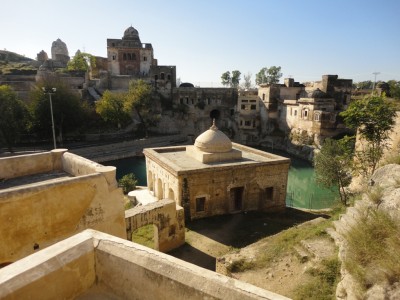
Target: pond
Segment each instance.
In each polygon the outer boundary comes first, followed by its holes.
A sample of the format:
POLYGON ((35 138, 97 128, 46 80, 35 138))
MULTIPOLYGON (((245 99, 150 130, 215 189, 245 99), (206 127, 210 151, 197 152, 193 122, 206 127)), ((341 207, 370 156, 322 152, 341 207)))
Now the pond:
POLYGON ((337 191, 331 191, 330 189, 324 188, 318 185, 315 180, 315 172, 311 163, 305 160, 297 158, 283 151, 267 149, 260 149, 262 150, 286 157, 291 158, 291 165, 289 170, 286 202, 286 206, 293 207, 311 209, 322 209, 331 207, 337 200, 339 196, 337 191))
MULTIPOLYGON (((291 158, 291 166, 289 170, 286 203, 287 207, 293 207, 309 209, 321 209, 331 207, 335 202, 338 196, 337 192, 335 193, 328 189, 323 188, 317 185, 315 181, 315 174, 313 166, 307 161, 296 158, 282 151, 267 149, 260 149, 283 156, 291 158)), ((134 173, 138 181, 138 185, 143 186, 147 185, 145 160, 144 157, 133 157, 102 163, 105 165, 117 166, 117 179, 128 173, 134 173)))

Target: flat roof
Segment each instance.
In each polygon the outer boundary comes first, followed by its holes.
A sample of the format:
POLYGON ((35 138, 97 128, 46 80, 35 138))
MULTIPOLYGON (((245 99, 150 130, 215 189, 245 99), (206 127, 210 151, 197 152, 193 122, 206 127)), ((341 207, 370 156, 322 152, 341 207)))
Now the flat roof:
POLYGON ((232 143, 233 147, 231 148, 242 151, 242 158, 237 160, 232 160, 223 162, 203 163, 186 154, 186 146, 172 147, 152 148, 144 149, 144 154, 149 157, 165 166, 169 167, 168 170, 178 172, 176 173, 213 169, 221 169, 233 167, 245 167, 257 165, 290 164, 290 159, 285 157, 279 156, 271 153, 234 143, 232 143))
POLYGON ((41 173, 23 176, 13 178, 0 180, 0 190, 4 190, 6 189, 24 186, 25 187, 29 187, 34 186, 39 183, 48 183, 62 180, 66 178, 74 177, 74 176, 64 171, 53 171, 51 172, 41 173))

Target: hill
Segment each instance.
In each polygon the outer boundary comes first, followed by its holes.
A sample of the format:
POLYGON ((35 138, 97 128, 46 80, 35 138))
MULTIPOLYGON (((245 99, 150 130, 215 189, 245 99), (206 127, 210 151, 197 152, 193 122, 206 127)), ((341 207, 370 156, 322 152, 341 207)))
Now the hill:
POLYGON ((19 54, 5 50, 0 50, 0 74, 9 75, 26 75, 35 74, 38 68, 38 63, 37 61, 19 54))
POLYGON ((34 61, 33 59, 25 57, 25 56, 12 52, 5 50, 0 50, 0 61, 3 62, 23 62, 34 61))

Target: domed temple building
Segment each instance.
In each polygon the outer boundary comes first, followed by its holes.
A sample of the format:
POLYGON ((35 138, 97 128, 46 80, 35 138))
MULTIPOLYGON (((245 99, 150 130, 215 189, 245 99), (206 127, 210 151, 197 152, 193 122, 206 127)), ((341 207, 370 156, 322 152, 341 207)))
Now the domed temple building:
POLYGON ((168 147, 145 149, 148 189, 152 191, 157 199, 171 199, 184 208, 186 219, 193 219, 252 210, 271 211, 284 210, 285 206, 286 190, 290 159, 231 142, 229 138, 215 126, 215 121, 210 129, 198 136, 193 146, 168 147))

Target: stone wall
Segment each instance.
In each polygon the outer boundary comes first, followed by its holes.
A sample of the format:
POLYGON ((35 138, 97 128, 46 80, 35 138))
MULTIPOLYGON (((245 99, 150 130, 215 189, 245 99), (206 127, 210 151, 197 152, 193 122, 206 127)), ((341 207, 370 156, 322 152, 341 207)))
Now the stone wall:
POLYGON ((8 299, 155 299, 254 299, 287 300, 288 298, 237 280, 207 270, 165 254, 134 243, 93 230, 87 230, 19 261, 0 270, 0 299, 8 299))
POLYGON ((143 226, 151 224, 155 225, 155 244, 154 248, 162 252, 167 252, 173 249, 177 248, 185 243, 185 229, 183 208, 175 204, 175 201, 165 199, 143 206, 139 206, 135 208, 125 211, 125 217, 127 236, 127 240, 132 241, 132 232, 143 226))
POLYGON ((121 237, 125 237, 125 227, 122 190, 117 187, 115 176, 115 167, 105 167, 94 163, 73 154, 65 153, 66 149, 58 149, 51 152, 0 159, 0 169, 5 180, 22 180, 19 184, 0 190, 0 223, 2 227, 0 233, 0 263, 12 262, 74 234, 88 228, 92 228, 121 237), (30 176, 36 176, 64 171, 65 175, 59 178, 29 182, 30 176), (8 171, 12 175, 7 175, 8 171))

